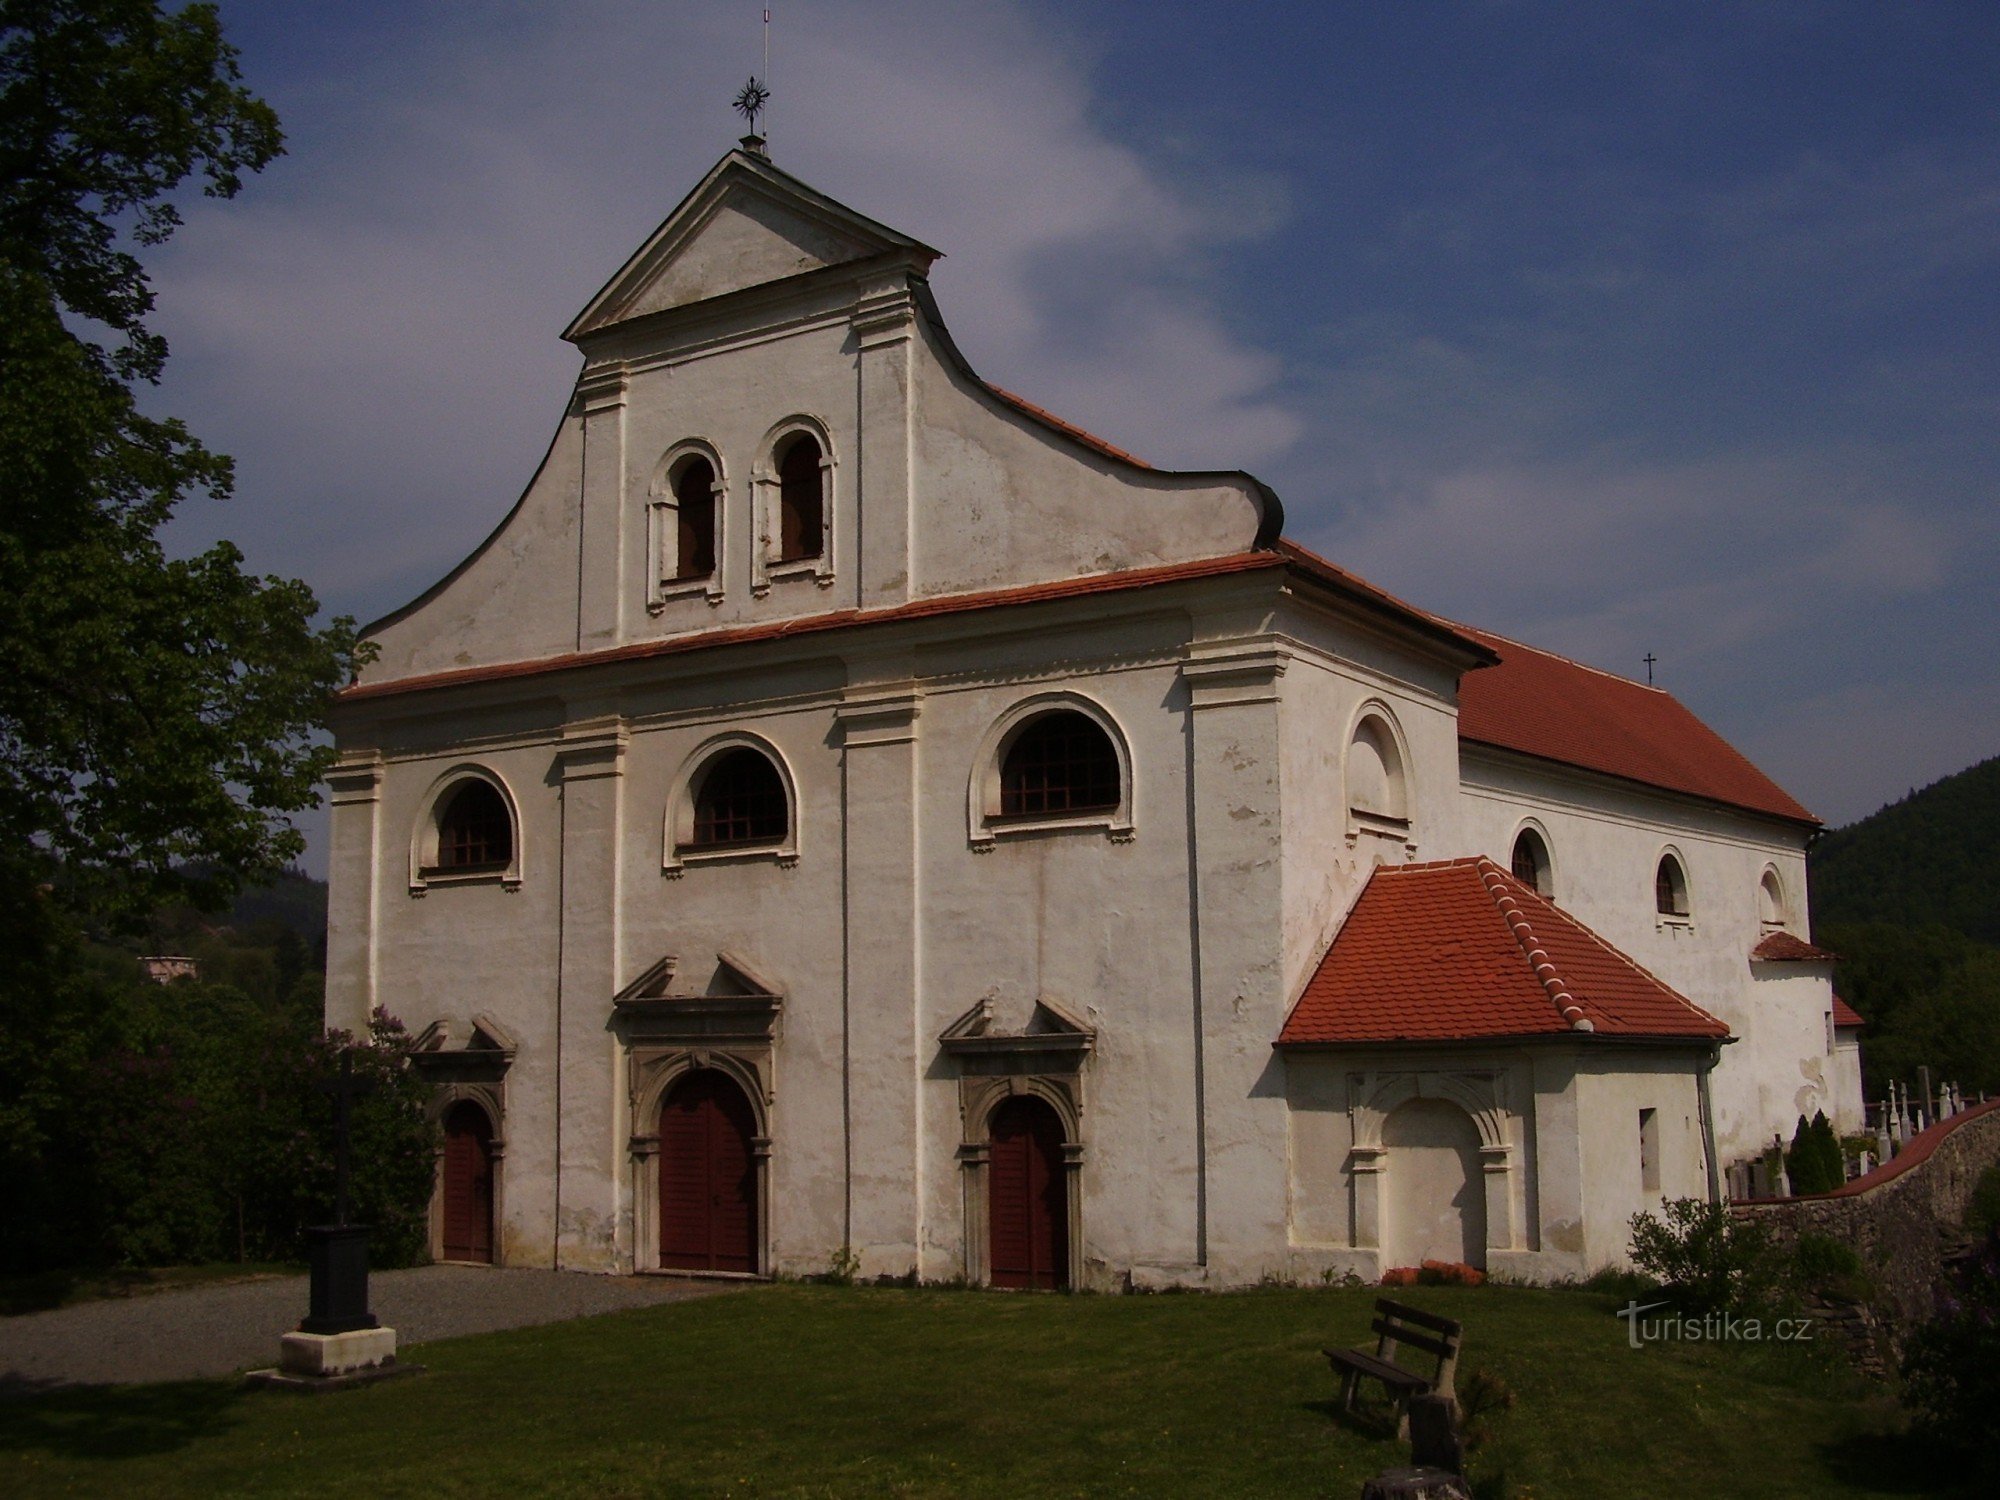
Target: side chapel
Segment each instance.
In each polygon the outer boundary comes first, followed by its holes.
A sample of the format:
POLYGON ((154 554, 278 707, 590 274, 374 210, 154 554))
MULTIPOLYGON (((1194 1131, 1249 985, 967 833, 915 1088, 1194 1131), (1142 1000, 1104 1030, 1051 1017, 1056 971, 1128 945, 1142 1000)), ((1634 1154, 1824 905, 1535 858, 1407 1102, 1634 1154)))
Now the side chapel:
POLYGON ((1624 1258, 1629 1215, 1668 1196, 1717 1196, 1727 1170, 1816 1109, 1858 1125, 1853 1029, 1807 930, 1805 849, 1815 818, 1667 694, 1416 608, 1284 538, 1279 498, 1246 472, 1162 472, 979 378, 954 346, 926 280, 938 252, 778 170, 754 137, 726 155, 565 330, 584 365, 542 465, 493 534, 423 596, 366 629, 380 651, 337 705, 327 1021, 354 1029, 381 1006, 412 1028, 443 1128, 432 1249, 441 1258, 617 1272, 815 1273, 848 1256, 859 1271, 1020 1287, 1226 1285, 1456 1260, 1527 1278, 1579 1276, 1624 1258))

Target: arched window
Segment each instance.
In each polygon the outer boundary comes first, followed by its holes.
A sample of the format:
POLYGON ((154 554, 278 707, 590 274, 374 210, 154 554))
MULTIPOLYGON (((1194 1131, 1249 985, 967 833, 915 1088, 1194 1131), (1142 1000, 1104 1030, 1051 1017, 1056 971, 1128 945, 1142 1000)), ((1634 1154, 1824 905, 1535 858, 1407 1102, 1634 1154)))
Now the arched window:
POLYGON ((1783 927, 1786 923, 1786 907, 1782 883, 1776 869, 1767 868, 1761 878, 1759 888, 1760 922, 1766 926, 1783 927))
POLYGON ((677 517, 674 581, 708 578, 716 571, 716 519, 715 472, 708 460, 696 454, 683 461, 671 479, 677 517))
POLYGON ((778 455, 779 497, 778 563, 818 558, 824 547, 824 477, 820 444, 811 434, 800 433, 788 438, 778 455))
POLYGON ((1402 755, 1394 734, 1381 717, 1372 713, 1363 717, 1357 724, 1348 749, 1346 771, 1348 801, 1351 812, 1366 821, 1404 825, 1409 821, 1408 795, 1402 755))
POLYGON ((785 787, 776 767, 758 750, 739 746, 717 755, 700 773, 694 795, 691 833, 685 847, 699 849, 766 845, 783 842, 789 831, 789 814, 785 787))
POLYGON ((1688 887, 1683 869, 1675 855, 1668 853, 1661 857, 1656 874, 1656 911, 1662 916, 1685 917, 1690 914, 1688 887))
POLYGON ((1515 839, 1511 859, 1511 868, 1515 877, 1545 897, 1552 896, 1552 867, 1548 847, 1541 835, 1534 828, 1524 828, 1515 839))
POLYGON ((1076 710, 1061 709, 1038 715, 1019 731, 1005 753, 1001 766, 999 812, 1002 817, 1055 816, 1117 809, 1121 801, 1120 768, 1118 754, 1105 731, 1088 716, 1076 710))
POLYGON ((481 779, 467 779, 449 794, 438 815, 435 868, 441 871, 466 873, 507 868, 513 856, 513 823, 505 800, 494 786, 481 779))

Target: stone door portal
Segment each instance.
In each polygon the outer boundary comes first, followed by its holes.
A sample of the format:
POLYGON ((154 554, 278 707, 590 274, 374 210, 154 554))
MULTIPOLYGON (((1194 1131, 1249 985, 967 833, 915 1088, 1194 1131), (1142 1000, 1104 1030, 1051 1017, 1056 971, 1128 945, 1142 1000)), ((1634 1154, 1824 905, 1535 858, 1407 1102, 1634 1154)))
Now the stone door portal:
POLYGON ((493 1262, 494 1155, 492 1126, 485 1111, 476 1103, 462 1101, 451 1107, 444 1120, 443 1190, 443 1260, 493 1262))
POLYGON ((674 1270, 755 1273, 756 1189, 753 1149, 754 1120, 750 1105, 734 1082, 715 1070, 695 1070, 676 1083, 662 1104, 659 1125, 659 1172, 660 1268, 674 1270))
POLYGON ((1067 1286, 1069 1258, 1068 1189, 1063 1161, 1063 1127, 1055 1111, 1045 1102, 1030 1095, 1016 1095, 1002 1103, 991 1118, 988 1175, 991 1284, 1001 1287, 1053 1289, 1067 1286))

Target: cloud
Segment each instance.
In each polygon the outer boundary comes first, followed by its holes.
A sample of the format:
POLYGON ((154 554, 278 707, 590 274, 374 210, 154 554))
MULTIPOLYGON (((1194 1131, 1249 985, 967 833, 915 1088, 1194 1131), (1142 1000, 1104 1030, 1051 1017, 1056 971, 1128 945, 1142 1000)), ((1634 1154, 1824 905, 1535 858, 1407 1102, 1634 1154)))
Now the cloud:
MULTIPOLYGON (((238 500, 228 508, 193 506, 178 530, 185 546, 229 533, 260 567, 305 574, 331 599, 366 615, 399 603, 468 552, 514 501, 554 430, 578 357, 554 335, 731 142, 727 79, 754 58, 755 29, 720 8, 627 5, 426 15, 343 69, 337 46, 268 88, 292 132, 292 151, 235 203, 198 207, 159 264, 162 322, 176 354, 162 402, 239 462, 238 500)), ((1159 464, 1252 466, 1282 454, 1299 429, 1279 395, 1280 359, 1232 334, 1207 289, 1206 247, 1276 223, 1282 206, 1253 182, 1229 195, 1181 185, 1092 123, 1092 58, 1084 42, 1047 17, 1012 4, 852 5, 788 9, 774 66, 776 96, 768 122, 776 161, 828 192, 947 251, 933 278, 956 337, 984 374, 1159 464)), ((258 83, 256 33, 246 39, 248 73, 258 83)))

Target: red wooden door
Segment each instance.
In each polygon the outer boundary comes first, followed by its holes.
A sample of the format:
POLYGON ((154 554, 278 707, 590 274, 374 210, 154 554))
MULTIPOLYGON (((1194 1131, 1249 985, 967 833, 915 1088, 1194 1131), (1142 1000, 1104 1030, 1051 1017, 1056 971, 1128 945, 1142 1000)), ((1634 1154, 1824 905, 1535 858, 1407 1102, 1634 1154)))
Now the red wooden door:
POLYGON ((493 1160, 491 1124, 484 1110, 469 1102, 459 1102, 446 1115, 443 1168, 443 1259, 492 1263, 493 1256, 493 1160))
POLYGON ((664 1269, 755 1272, 756 1200, 752 1141, 755 1121, 742 1091, 722 1073, 706 1070, 689 1073, 672 1089, 662 1107, 659 1128, 660 1265, 664 1269))
POLYGON ((1062 1156, 1063 1128, 1057 1115, 1043 1100, 1018 1095, 1002 1105, 992 1117, 988 1173, 991 1282, 994 1286, 1049 1289, 1067 1286, 1069 1253, 1068 1190, 1062 1156))

